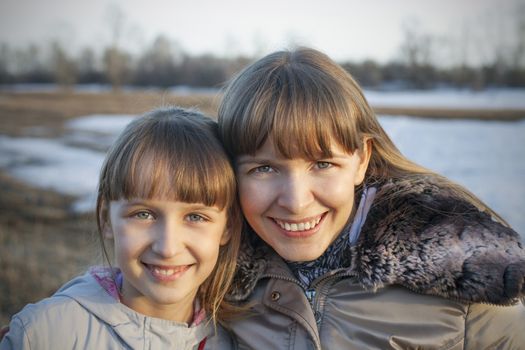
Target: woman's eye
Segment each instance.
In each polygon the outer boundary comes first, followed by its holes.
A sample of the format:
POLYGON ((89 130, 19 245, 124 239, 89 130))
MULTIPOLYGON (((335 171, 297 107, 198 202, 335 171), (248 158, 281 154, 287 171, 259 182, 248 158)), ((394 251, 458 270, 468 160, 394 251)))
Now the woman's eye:
POLYGON ((141 220, 153 220, 154 218, 152 214, 148 212, 144 211, 142 211, 134 214, 133 217, 134 217, 141 220))
POLYGON ((333 165, 329 162, 323 161, 318 161, 316 164, 317 168, 322 169, 326 169, 332 166, 333 165))
POLYGON ((193 222, 202 222, 206 221, 206 218, 199 214, 189 214, 187 217, 188 221, 193 222))

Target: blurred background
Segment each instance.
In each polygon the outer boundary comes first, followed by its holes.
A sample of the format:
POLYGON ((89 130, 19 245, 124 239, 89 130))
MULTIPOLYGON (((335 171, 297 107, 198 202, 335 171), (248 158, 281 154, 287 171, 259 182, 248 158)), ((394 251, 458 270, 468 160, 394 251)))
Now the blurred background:
POLYGON ((406 156, 464 185, 504 217, 520 234, 525 234, 525 187, 520 176, 525 170, 525 0, 400 0, 396 1, 312 0, 265 1, 97 0, 0 0, 0 326, 24 305, 52 294, 61 284, 100 260, 93 211, 98 171, 108 146, 132 117, 166 103, 195 107, 214 117, 223 85, 237 72, 251 62, 275 50, 304 46, 316 47, 337 61, 357 79, 385 129, 406 156))

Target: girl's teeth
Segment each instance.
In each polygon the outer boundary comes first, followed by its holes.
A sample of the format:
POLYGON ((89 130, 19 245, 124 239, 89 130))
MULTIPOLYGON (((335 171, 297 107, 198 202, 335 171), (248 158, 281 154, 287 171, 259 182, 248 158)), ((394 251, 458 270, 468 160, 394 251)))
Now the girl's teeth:
POLYGON ((179 272, 184 271, 185 267, 184 266, 181 266, 173 268, 168 268, 152 267, 152 271, 156 274, 162 275, 165 276, 170 276, 174 274, 179 272))
POLYGON ((155 273, 160 274, 165 276, 169 276, 174 274, 176 272, 172 269, 165 269, 155 268, 153 269, 155 273))

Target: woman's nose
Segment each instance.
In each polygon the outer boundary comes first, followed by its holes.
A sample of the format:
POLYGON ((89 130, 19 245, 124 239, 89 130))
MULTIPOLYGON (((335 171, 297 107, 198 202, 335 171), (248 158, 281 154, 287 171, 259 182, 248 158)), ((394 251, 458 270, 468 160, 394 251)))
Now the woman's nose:
POLYGON ((314 198, 313 190, 310 182, 306 177, 299 174, 291 174, 283 179, 277 201, 278 205, 288 210, 290 213, 299 214, 313 202, 314 198))

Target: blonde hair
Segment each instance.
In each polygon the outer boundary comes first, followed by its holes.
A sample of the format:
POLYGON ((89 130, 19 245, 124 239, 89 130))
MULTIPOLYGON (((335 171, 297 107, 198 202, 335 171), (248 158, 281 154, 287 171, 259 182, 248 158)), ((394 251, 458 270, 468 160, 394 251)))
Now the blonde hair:
POLYGON ((231 155, 254 154, 269 138, 279 152, 287 158, 300 157, 311 159, 331 156, 331 142, 337 142, 349 153, 361 150, 366 139, 371 141, 372 153, 365 180, 369 184, 391 178, 407 178, 422 175, 432 175, 438 183, 448 187, 455 193, 481 209, 487 211, 504 223, 503 219, 467 190, 447 179, 409 160, 403 156, 379 123, 359 86, 349 73, 323 53, 310 48, 299 48, 292 51, 280 51, 267 55, 241 71, 226 87, 218 110, 219 132, 224 145, 231 155))
POLYGON ((227 229, 231 236, 228 243, 220 247, 218 260, 212 273, 199 289, 199 298, 202 306, 215 323, 220 308, 227 315, 230 308, 223 300, 233 278, 240 241, 241 227, 240 211, 237 201, 235 176, 227 155, 218 138, 216 122, 195 111, 174 107, 154 110, 132 121, 120 135, 108 152, 100 173, 96 210, 97 225, 104 255, 110 265, 109 257, 104 243, 103 234, 104 227, 109 224, 108 211, 109 203, 116 200, 137 198, 148 199, 163 199, 194 203, 202 203, 208 206, 217 206, 221 209, 226 209, 228 214, 227 229))

